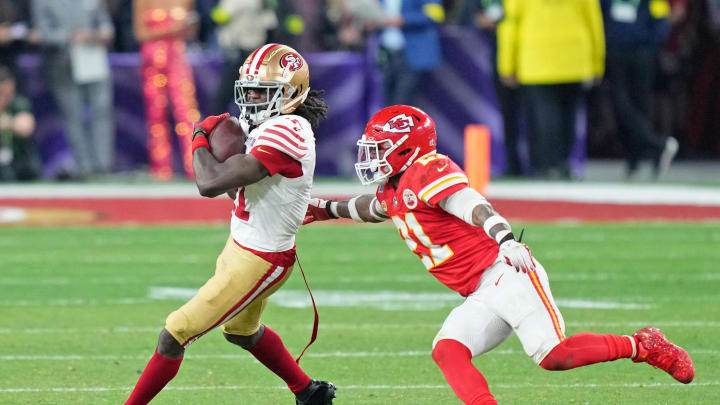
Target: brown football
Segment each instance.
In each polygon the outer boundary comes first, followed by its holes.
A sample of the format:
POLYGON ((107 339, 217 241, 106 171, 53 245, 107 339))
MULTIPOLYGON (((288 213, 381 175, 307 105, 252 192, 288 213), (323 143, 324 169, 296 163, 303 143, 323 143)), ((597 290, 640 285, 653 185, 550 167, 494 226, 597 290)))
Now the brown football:
POLYGON ((245 145, 246 135, 236 117, 230 117, 220 122, 210 133, 209 136, 210 151, 215 158, 221 163, 231 156, 245 152, 245 145))

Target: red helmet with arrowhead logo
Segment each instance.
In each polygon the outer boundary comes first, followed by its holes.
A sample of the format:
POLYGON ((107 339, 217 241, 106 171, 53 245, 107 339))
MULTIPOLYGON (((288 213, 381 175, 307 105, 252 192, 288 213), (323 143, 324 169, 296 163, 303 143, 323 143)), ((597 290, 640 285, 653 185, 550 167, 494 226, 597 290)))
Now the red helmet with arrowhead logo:
POLYGON ((415 107, 404 105, 396 105, 384 108, 375 114, 368 122, 361 139, 357 141, 358 149, 358 160, 355 166, 357 174, 363 184, 368 184, 387 181, 388 178, 403 172, 420 157, 436 151, 437 138, 435 124, 431 117, 421 110, 415 107))

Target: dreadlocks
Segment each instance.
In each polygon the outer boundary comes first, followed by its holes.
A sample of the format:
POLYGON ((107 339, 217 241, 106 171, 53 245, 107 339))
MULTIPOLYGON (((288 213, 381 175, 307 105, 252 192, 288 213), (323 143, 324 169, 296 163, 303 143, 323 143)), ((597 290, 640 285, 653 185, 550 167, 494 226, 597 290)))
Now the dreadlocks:
POLYGON ((304 102, 297 107, 293 113, 307 119, 313 128, 317 127, 322 119, 326 118, 328 107, 323 98, 324 90, 312 90, 308 91, 308 95, 304 102))

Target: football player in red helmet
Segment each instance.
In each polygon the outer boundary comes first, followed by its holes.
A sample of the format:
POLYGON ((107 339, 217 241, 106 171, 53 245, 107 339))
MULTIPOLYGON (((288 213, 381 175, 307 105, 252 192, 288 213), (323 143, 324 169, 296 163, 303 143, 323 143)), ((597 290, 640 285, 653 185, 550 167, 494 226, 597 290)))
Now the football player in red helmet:
POLYGON ((359 222, 380 222, 391 219, 412 252, 416 254, 431 274, 448 287, 467 299, 450 313, 434 340, 432 356, 457 396, 467 404, 497 404, 483 376, 472 364, 471 359, 493 349, 515 332, 520 340, 526 353, 540 366, 549 370, 562 370, 629 357, 635 362, 646 362, 667 372, 680 382, 689 383, 694 377, 693 363, 685 350, 669 342, 657 328, 647 327, 630 336, 586 333, 566 337, 563 318, 554 301, 545 269, 532 255, 528 247, 515 239, 510 225, 480 193, 468 187, 468 180, 462 169, 449 158, 436 152, 437 139, 434 121, 421 110, 410 106, 398 105, 382 109, 371 118, 358 142, 357 174, 363 184, 379 183, 376 195, 362 195, 343 201, 311 200, 304 223, 337 218, 349 218, 359 222))

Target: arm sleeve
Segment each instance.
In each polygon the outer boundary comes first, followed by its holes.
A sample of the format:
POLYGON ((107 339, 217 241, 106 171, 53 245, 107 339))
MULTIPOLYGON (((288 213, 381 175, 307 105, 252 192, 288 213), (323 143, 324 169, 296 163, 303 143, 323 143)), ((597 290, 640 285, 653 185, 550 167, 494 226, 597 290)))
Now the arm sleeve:
POLYGON ((270 176, 278 174, 288 178, 296 178, 302 176, 303 173, 301 163, 279 150, 271 147, 255 145, 250 152, 268 171, 270 176))
POLYGON ((439 202, 440 207, 449 213, 461 219, 470 225, 474 225, 473 220, 473 212, 476 206, 482 204, 490 206, 492 205, 479 193, 475 190, 469 187, 464 188, 451 194, 439 202))

